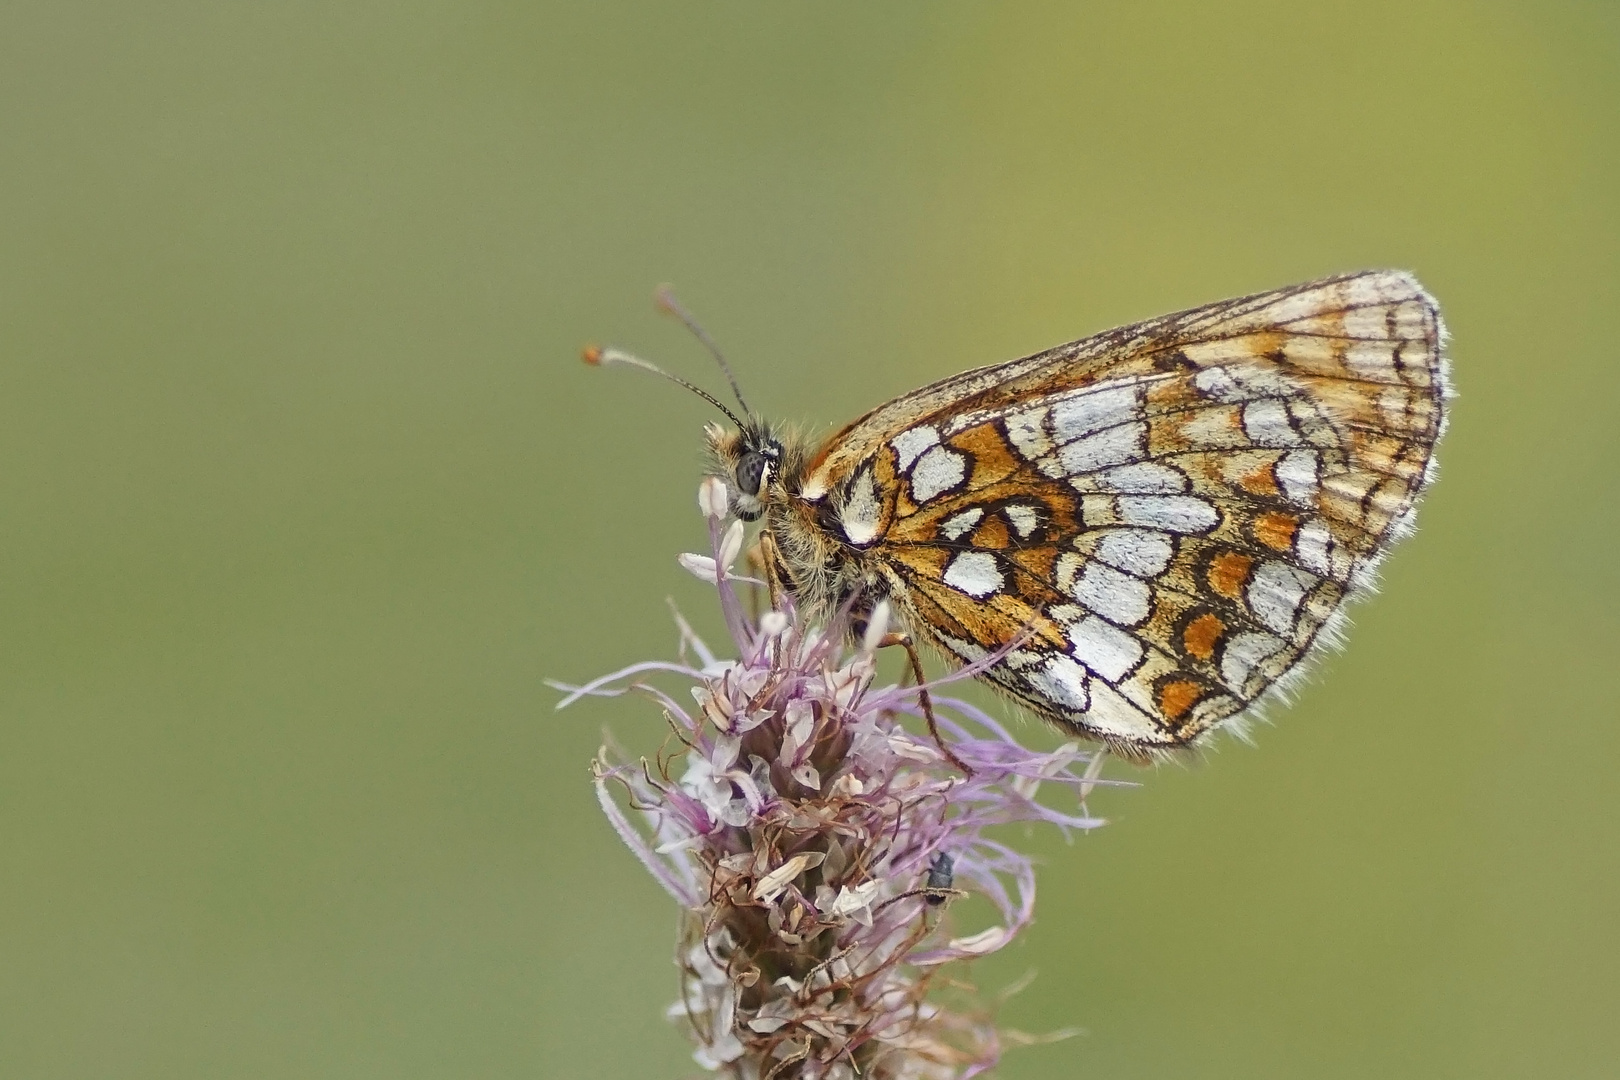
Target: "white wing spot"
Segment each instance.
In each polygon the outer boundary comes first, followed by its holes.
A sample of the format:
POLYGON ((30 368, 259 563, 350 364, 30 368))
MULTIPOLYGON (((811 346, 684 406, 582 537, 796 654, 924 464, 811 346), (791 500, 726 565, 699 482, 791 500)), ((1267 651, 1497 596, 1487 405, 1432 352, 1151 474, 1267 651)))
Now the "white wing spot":
POLYGON ((1005 581, 993 555, 986 552, 970 551, 958 554, 952 560, 942 577, 946 584, 979 600, 1002 590, 1005 581))
POLYGON ((1213 399, 1226 402, 1238 399, 1239 386, 1227 370, 1219 365, 1199 370, 1194 379, 1194 386, 1202 394, 1213 399))
POLYGON ((1296 503, 1308 503, 1316 494, 1319 486, 1318 471, 1318 456, 1315 451, 1303 450, 1294 450, 1282 456, 1275 466, 1274 473, 1287 498, 1296 503))
POLYGON ((910 482, 913 501, 920 505, 961 483, 966 474, 966 459, 960 454, 940 446, 934 446, 921 455, 913 469, 910 482))
POLYGON ((1132 421, 1141 419, 1140 388, 1132 385, 1083 390, 1052 406, 1052 424, 1056 442, 1062 444, 1102 430, 1132 421))
POLYGON ((1068 655, 1059 654, 1050 657, 1038 668, 1022 672, 1023 678, 1044 697, 1077 712, 1084 712, 1090 705, 1087 671, 1068 655))
POLYGON ((1033 461, 1049 453, 1054 447, 1044 428, 1047 411, 1042 408, 1007 415, 1005 425, 1008 437, 1026 460, 1033 461))
POLYGON ((1177 496, 1121 496, 1117 498, 1119 518, 1122 523, 1181 533, 1202 533, 1214 527, 1219 522, 1219 515, 1214 506, 1199 497, 1181 495, 1177 496))
POLYGON ((851 485, 848 496, 840 512, 840 521, 846 536, 852 544, 867 545, 877 538, 882 515, 882 509, 870 469, 863 469, 851 485))
POLYGON ((1012 527, 1021 539, 1027 539, 1036 531, 1040 523, 1039 513, 1035 507, 1024 505, 1010 505, 1005 507, 1003 511, 1012 527))
POLYGON ((1100 477, 1102 490, 1119 493, 1148 494, 1174 494, 1184 492, 1188 485, 1184 475, 1175 469, 1161 464, 1144 462, 1122 465, 1105 471, 1100 477))
POLYGON ((1296 613, 1310 580, 1283 562, 1267 561, 1257 570, 1247 589, 1249 605, 1261 623, 1280 634, 1292 637, 1296 613))
POLYGON ((1061 591, 1072 595, 1075 584, 1081 571, 1086 564, 1086 560, 1082 556, 1070 551, 1065 551, 1058 558, 1054 573, 1056 584, 1061 591))
POLYGON ((1118 683, 1140 662, 1144 654, 1144 649, 1135 637, 1096 617, 1087 617, 1068 629, 1068 636, 1072 644, 1072 654, 1090 669, 1112 683, 1118 683))
POLYGON ((891 443, 897 457, 897 472, 905 473, 922 453, 930 447, 939 443, 939 433, 934 427, 924 425, 908 429, 895 436, 891 443))
POLYGON ((1086 726, 1100 733, 1116 735, 1137 743, 1158 743, 1163 741, 1163 731, 1147 712, 1131 702, 1106 682, 1095 680, 1091 684, 1091 706, 1085 717, 1086 726))
POLYGON ((975 527, 984 514, 984 510, 978 507, 974 507, 963 511, 945 520, 941 526, 941 533, 949 540, 955 541, 975 527))
POLYGON ((1173 547, 1169 536, 1158 532, 1122 529, 1107 533, 1098 544, 1097 558, 1119 569, 1143 578, 1153 577, 1164 572, 1173 554, 1173 547))
POLYGON ((1248 632, 1235 636, 1223 649, 1221 665, 1222 678, 1229 688, 1240 693, 1255 666, 1282 649, 1286 644, 1283 640, 1272 635, 1260 632, 1248 632))
POLYGON ((1046 609, 1048 616, 1056 622, 1066 625, 1076 623, 1085 618, 1087 614, 1084 609, 1075 604, 1061 603, 1054 603, 1046 609))
POLYGON ((1145 455, 1141 445, 1146 433, 1146 424, 1138 422, 1105 429, 1062 446, 1057 453, 1063 475, 1072 476, 1138 460, 1145 455))
POLYGON ((1150 609, 1151 589, 1145 582, 1097 561, 1093 561, 1086 565, 1073 589, 1073 597, 1090 610, 1117 624, 1134 625, 1147 617, 1150 609))
POLYGON ((1291 425, 1289 415, 1285 403, 1277 399, 1265 399, 1251 402, 1244 407, 1243 414, 1244 428, 1250 439, 1257 445, 1269 447, 1298 446, 1301 440, 1291 425))
POLYGON ((1207 369, 1195 377, 1195 383, 1206 395, 1228 403, 1247 401, 1268 397, 1291 397, 1299 390, 1280 374, 1272 369, 1236 367, 1207 369), (1206 381, 1205 374, 1212 376, 1206 381))
POLYGON ((1330 551, 1334 538, 1322 518, 1311 518, 1302 525, 1295 536, 1295 552, 1303 566, 1324 576, 1331 575, 1330 551))

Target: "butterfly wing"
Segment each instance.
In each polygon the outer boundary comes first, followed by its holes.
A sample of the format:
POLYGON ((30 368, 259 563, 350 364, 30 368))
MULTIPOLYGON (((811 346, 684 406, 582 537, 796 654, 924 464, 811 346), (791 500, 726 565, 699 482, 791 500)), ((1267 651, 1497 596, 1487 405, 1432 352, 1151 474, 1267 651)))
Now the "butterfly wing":
POLYGON ((820 503, 822 524, 882 577, 913 631, 969 662, 1029 635, 985 676, 1056 723, 1137 755, 1188 744, 1291 678, 1320 641, 1332 638, 1346 600, 1367 587, 1375 564, 1410 523, 1414 502, 1428 480, 1447 394, 1438 308, 1409 274, 1376 272, 1332 279, 1204 307, 1098 335, 1024 359, 959 375, 882 406, 830 440, 807 474, 803 497, 820 503))

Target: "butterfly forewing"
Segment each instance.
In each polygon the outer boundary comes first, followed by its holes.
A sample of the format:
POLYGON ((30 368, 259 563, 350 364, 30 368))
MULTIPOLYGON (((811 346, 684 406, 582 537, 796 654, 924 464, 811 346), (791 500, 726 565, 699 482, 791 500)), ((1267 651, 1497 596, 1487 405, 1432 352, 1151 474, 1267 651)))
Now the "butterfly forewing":
POLYGON ((1242 711, 1300 667, 1407 523, 1428 474, 1446 396, 1438 310, 1408 274, 1378 272, 1333 279, 1205 307, 1098 335, 1021 360, 956 376, 885 405, 832 438, 806 471, 801 497, 820 506, 819 527, 881 582, 913 630, 966 661, 1025 639, 985 677, 1058 724, 1136 754, 1186 744, 1242 711))

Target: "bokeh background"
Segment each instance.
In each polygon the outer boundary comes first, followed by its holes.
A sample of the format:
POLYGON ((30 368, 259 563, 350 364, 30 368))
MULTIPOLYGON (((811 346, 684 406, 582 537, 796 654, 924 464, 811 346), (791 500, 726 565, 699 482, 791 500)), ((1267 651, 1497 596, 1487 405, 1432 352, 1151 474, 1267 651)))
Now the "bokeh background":
POLYGON ((1620 1068, 1620 913, 1617 304, 1620 300, 1620 14, 1607 2, 657 4, 468 2, 230 4, 13 0, 0 9, 0 1075, 8 1077, 655 1077, 695 1071, 661 1010, 673 995, 671 908, 599 819, 585 769, 605 724, 633 748, 661 739, 650 705, 592 703, 558 714, 546 677, 580 680, 675 648, 665 596, 716 622, 672 556, 704 542, 694 499, 703 404, 652 379, 579 365, 580 344, 607 338, 719 388, 706 357, 650 304, 652 286, 669 280, 729 349, 757 408, 827 426, 933 378, 1181 307, 1357 267, 1412 267, 1445 305, 1461 396, 1419 534, 1388 563, 1383 595, 1358 610, 1351 644, 1251 748, 1236 744, 1093 801, 1114 823, 1070 845, 1041 832, 1040 919, 1023 944, 973 972, 988 989, 1039 972, 1003 1018, 1030 1032, 1078 1024, 1086 1036, 1012 1054, 1005 1077, 1601 1077, 1620 1068))

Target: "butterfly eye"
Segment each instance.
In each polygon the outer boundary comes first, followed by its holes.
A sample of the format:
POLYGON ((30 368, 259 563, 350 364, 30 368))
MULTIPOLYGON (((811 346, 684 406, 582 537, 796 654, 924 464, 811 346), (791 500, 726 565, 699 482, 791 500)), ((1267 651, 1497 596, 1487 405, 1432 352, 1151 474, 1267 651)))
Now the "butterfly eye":
POLYGON ((736 480, 741 493, 754 497, 758 494, 767 464, 767 458, 763 454, 756 452, 748 452, 741 457, 736 469, 736 480))

